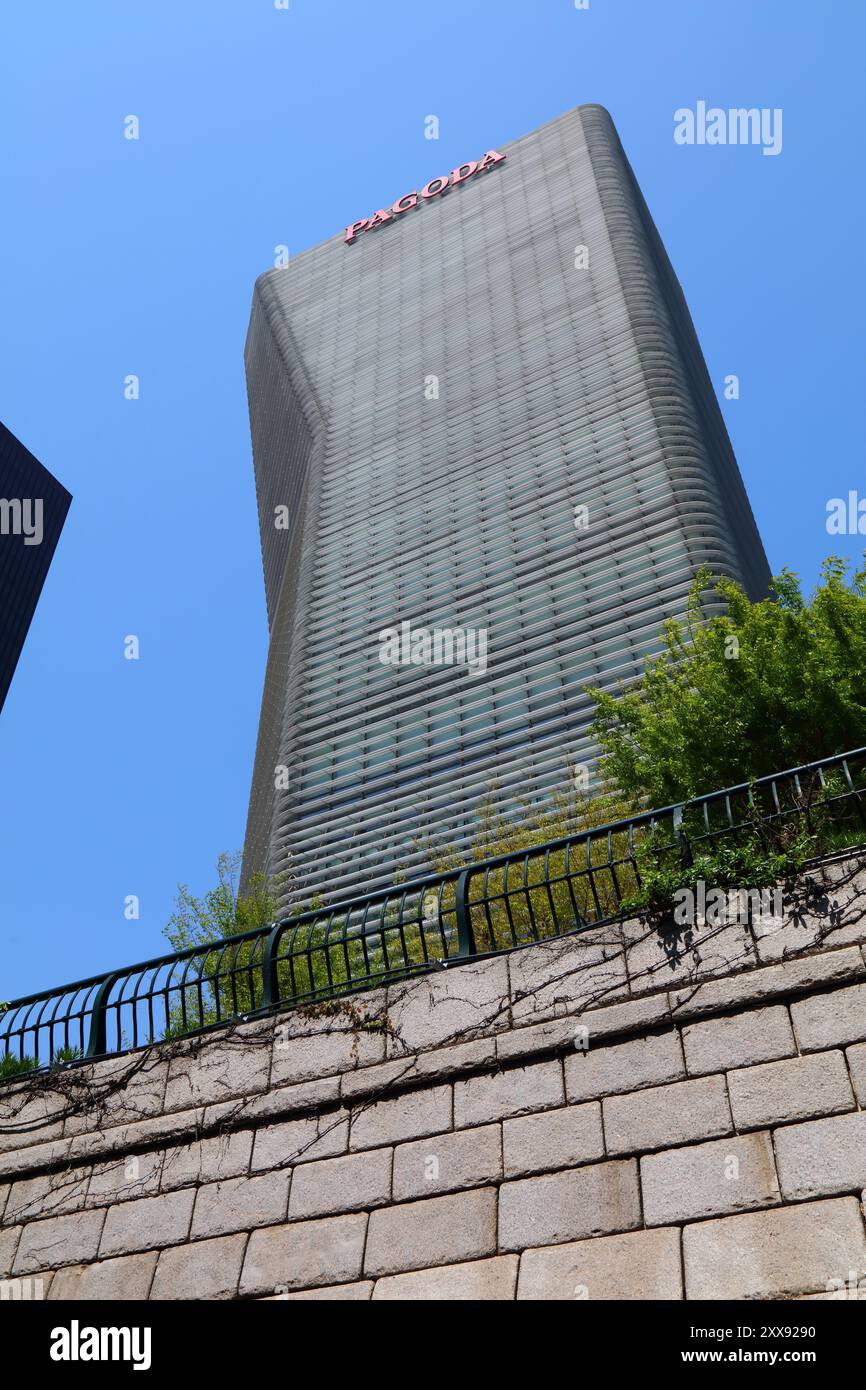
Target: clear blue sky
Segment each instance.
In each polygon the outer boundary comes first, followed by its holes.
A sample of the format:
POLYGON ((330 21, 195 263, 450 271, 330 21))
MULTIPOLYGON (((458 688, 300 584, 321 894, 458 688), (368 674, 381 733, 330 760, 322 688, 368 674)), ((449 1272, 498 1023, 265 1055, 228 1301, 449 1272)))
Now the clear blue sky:
POLYGON ((267 638, 242 359, 252 283, 284 242, 294 254, 459 162, 513 139, 584 101, 610 109, 686 293, 717 390, 728 372, 741 376, 741 400, 722 405, 773 569, 790 564, 811 584, 826 552, 859 553, 858 541, 825 534, 826 499, 865 485, 862 440, 864 284, 862 69, 866 7, 861 0, 593 0, 585 13, 568 0, 291 0, 287 13, 268 0, 87 0, 7 0, 0 16, 0 322, 0 417, 74 494, 72 509, 0 723, 0 996, 9 998, 159 953, 178 879, 207 888, 217 852, 242 844, 267 638), (753 147, 680 147, 673 142, 674 110, 697 104, 783 108, 783 153, 772 159, 753 147), (125 634, 140 636, 141 660, 123 660, 125 634), (141 400, 123 399, 126 374, 140 374, 141 400), (140 895, 140 921, 124 920, 125 895, 140 895), (440 117, 440 141, 424 140, 424 116, 440 117), (140 141, 123 139, 123 119, 140 117, 140 141))

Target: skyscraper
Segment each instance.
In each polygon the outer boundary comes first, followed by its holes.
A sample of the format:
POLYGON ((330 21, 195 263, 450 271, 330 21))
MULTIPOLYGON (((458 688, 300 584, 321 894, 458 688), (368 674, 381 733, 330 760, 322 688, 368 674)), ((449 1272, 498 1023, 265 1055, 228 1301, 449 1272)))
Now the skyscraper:
POLYGON ((71 501, 71 495, 16 438, 7 428, 0 423, 0 711, 4 703, 71 501))
POLYGON ((245 352, 270 639, 246 837, 244 871, 291 872, 283 897, 342 896, 422 871, 437 846, 466 847, 486 792, 506 811, 518 797, 537 800, 564 778, 567 758, 592 762, 590 684, 610 688, 640 672, 665 618, 682 613, 689 584, 702 563, 739 580, 751 596, 764 596, 770 572, 684 298, 607 112, 582 106, 504 147, 467 153, 467 163, 361 217, 351 227, 257 280, 245 352))

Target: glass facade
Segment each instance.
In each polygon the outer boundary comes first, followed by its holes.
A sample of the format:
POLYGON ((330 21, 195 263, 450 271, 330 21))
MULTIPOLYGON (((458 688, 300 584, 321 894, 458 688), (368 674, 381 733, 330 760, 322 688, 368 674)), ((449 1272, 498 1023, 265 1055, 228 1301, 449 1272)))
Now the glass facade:
POLYGON ((467 847, 480 801, 491 793, 503 810, 563 782, 568 760, 592 761, 590 684, 611 688, 640 671, 666 617, 681 613, 689 584, 701 563, 737 578, 754 597, 765 593, 769 576, 764 553, 685 303, 607 112, 588 105, 502 148, 507 159, 346 245, 343 232, 256 282, 246 357, 270 642, 245 848, 245 869, 289 875, 284 900, 359 892, 423 870, 440 847, 467 847), (406 622, 414 629, 476 629, 487 633, 487 667, 386 665, 380 660, 380 633, 406 622))
POLYGON ((0 423, 0 711, 4 703, 71 501, 71 495, 4 426, 0 423))

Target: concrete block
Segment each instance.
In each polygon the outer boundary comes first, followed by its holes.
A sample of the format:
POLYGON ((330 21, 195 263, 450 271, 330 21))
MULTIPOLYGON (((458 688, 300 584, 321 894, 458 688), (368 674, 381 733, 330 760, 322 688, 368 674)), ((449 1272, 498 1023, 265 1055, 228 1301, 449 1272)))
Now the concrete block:
POLYGON ((204 1112, 204 1127, 209 1130, 222 1130, 228 1127, 250 1126, 256 1127, 265 1121, 314 1114, 338 1103, 341 1081, 338 1075, 270 1089, 265 1092, 208 1105, 204 1112))
POLYGON ((153 1195, 159 1190, 165 1153, 162 1149, 148 1152, 117 1157, 106 1163, 96 1164, 93 1169, 88 1190, 87 1202, 90 1207, 108 1206, 124 1200, 153 1195))
POLYGON ((866 1183, 866 1113, 862 1111, 781 1128, 775 1132, 776 1155, 782 1192, 786 1199, 796 1200, 819 1196, 828 1196, 854 1190, 859 1194, 866 1183))
POLYGON ((389 1092, 396 1094, 409 1083, 422 1081, 437 1082, 482 1067, 496 1065, 496 1039, 492 1037, 438 1048, 422 1053, 397 1056, 380 1065, 363 1068, 342 1076, 340 1095, 344 1104, 351 1104, 360 1099, 381 1099, 389 1092))
POLYGON ((52 1300, 115 1301, 144 1301, 148 1299, 157 1259, 156 1251, 141 1254, 103 1260, 87 1265, 73 1266, 56 1271, 48 1297, 52 1300))
POLYGON ((517 1250, 632 1229, 642 1224, 636 1162, 631 1161, 603 1163, 545 1176, 504 1183, 500 1190, 499 1239, 500 1250, 517 1250))
POLYGON ((253 1232, 249 1240, 242 1270, 239 1292, 241 1297, 254 1294, 281 1294, 304 1288, 320 1287, 357 1280, 361 1274, 367 1221, 367 1214, 354 1214, 325 1219, 290 1223, 253 1232))
POLYGON ((203 1186, 197 1189, 190 1239, 218 1236, 240 1231, 254 1230, 263 1226, 285 1221, 287 1217, 290 1171, 278 1170, 252 1177, 245 1176, 203 1186))
POLYGON ((90 1067, 76 1068, 65 1076, 65 1084, 75 1081, 81 1083, 81 1093, 76 1103, 69 1105, 64 1130, 65 1136, 74 1136, 96 1130, 106 1130, 133 1124, 161 1116, 165 1109, 164 1100, 170 1063, 156 1047, 152 1051, 114 1058, 106 1058, 90 1067))
POLYGON ((165 1107, 167 1111, 221 1102, 233 1097, 241 1097, 263 1091, 268 1087, 271 1061, 271 1039, 267 1031, 249 1036, 239 1033, 225 1040, 214 1036, 199 1043, 191 1050, 171 1059, 165 1095, 165 1107))
MULTIPOLYGON (((204 1110, 191 1110, 174 1112, 104 1130, 95 1129, 63 1141, 68 1146, 67 1159, 106 1161, 111 1154, 124 1159, 129 1155, 160 1145, 191 1142, 202 1129, 204 1110)), ((58 1165, 62 1160, 59 1154, 45 1160, 58 1165)))
MULTIPOLYGON (((278 1019, 274 1029, 270 1087, 276 1087, 348 1072, 384 1061, 385 1054, 385 1034, 379 1025, 381 1021, 377 1016, 383 1009, 370 1006, 370 998, 357 1001, 340 1001, 334 1013, 294 1010, 278 1019), (339 1004, 350 1004, 350 1009, 340 1009, 339 1004)), ((377 992, 374 997, 379 1000, 382 996, 377 992)))
POLYGON ((623 929, 630 993, 634 996, 650 992, 693 986, 697 981, 719 975, 730 975, 757 965, 757 955, 748 926, 731 925, 721 930, 707 927, 678 927, 672 921, 661 926, 643 921, 626 923, 623 929))
POLYGON ((732 1126, 724 1078, 713 1076, 644 1090, 603 1100, 603 1113, 607 1150, 611 1154, 645 1151, 717 1137, 731 1132, 732 1126))
POLYGON ((818 988, 864 974, 864 962, 857 948, 853 947, 743 972, 737 975, 670 992, 671 1011, 678 1021, 702 1016, 710 1012, 727 1011, 765 1002, 803 990, 818 988))
POLYGON ((862 875, 846 884, 843 879, 848 870, 838 874, 836 866, 828 865, 821 872, 799 882, 795 896, 785 895, 786 912, 781 920, 755 926, 759 957, 763 960, 781 960, 819 945, 832 948, 848 943, 856 943, 866 938, 866 924, 859 899, 862 892, 862 875), (811 895, 804 892, 808 881, 814 886, 811 895))
POLYGON ((690 1225, 682 1233, 687 1298, 702 1300, 787 1299, 806 1292, 826 1289, 829 1280, 845 1279, 852 1270, 858 1278, 866 1274, 866 1238, 857 1199, 848 1197, 734 1216, 690 1225))
POLYGON ((416 1052, 482 1037, 487 1037, 510 1026, 508 961, 504 958, 470 962, 390 986, 387 991, 387 1012, 389 1024, 387 1047, 389 1056, 416 1052))
POLYGON ((664 1033, 640 1037, 619 1044, 594 1046, 591 1034, 587 1051, 577 1050, 564 1061, 566 1090, 569 1101, 574 1102, 632 1091, 685 1078, 685 1066, 678 1031, 672 1028, 664 1033))
POLYGON ((90 1174, 90 1168, 72 1168, 63 1171, 40 1175, 12 1183, 3 1217, 4 1224, 11 1225, 80 1210, 84 1207, 90 1174))
MULTIPOLYGON (((503 1144, 505 1176, 509 1178, 574 1167, 601 1159, 605 1153, 600 1104, 593 1102, 506 1120, 503 1124, 503 1144)), ((478 1131, 467 1131, 467 1135, 478 1131)))
POLYGON ((697 1076, 794 1056, 796 1047, 787 1009, 778 1005, 693 1023, 683 1029, 683 1044, 689 1076, 697 1076))
POLYGON ((266 1126, 256 1130, 251 1163, 252 1173, 313 1161, 345 1152, 348 1142, 348 1118, 330 1115, 319 1118, 309 1117, 266 1126))
POLYGON ((191 1184, 218 1182, 245 1174, 249 1168, 254 1136, 254 1130, 233 1131, 211 1137, 186 1145, 170 1148, 165 1152, 161 1177, 161 1191, 169 1191, 191 1184))
POLYGON ((71 1264, 85 1263, 95 1259, 102 1234, 105 1210, 80 1212, 31 1222, 23 1228, 12 1268, 13 1275, 22 1275, 71 1264))
POLYGON ((455 1263, 496 1254, 496 1189, 482 1188, 476 1190, 380 1209, 371 1213, 364 1267, 364 1273, 374 1276, 455 1263))
POLYGON ((567 1053, 575 1047, 578 1027, 575 1016, 568 1016, 514 1028, 498 1036, 495 1040, 495 1059, 501 1063, 516 1059, 537 1060, 537 1053, 550 1053, 554 1050, 567 1053))
POLYGON ((0 1097, 0 1153, 14 1153, 59 1139, 64 1130, 64 1118, 69 1109, 70 1103, 67 1097, 59 1091, 44 1091, 34 1095, 30 1085, 3 1087, 4 1093, 0 1097))
POLYGON ((287 1292, 271 1296, 271 1300, 302 1301, 369 1301, 374 1287, 372 1279, 305 1290, 297 1292, 287 1292))
POLYGON ((22 1227, 7 1227, 0 1230, 0 1279, 6 1279, 10 1275, 22 1227))
POLYGON ((514 1300, 519 1258, 513 1254, 383 1277, 376 1282, 373 1297, 377 1301, 464 1301, 485 1302, 514 1300))
POLYGON ((524 1251, 521 1260, 517 1299, 546 1301, 605 1300, 675 1301, 683 1298, 680 1253, 680 1231, 675 1229, 636 1232, 524 1251))
POLYGON ((10 1182, 37 1169, 67 1166, 73 1157, 72 1151, 75 1141, 67 1139, 59 1139, 43 1144, 38 1144, 24 1149, 0 1151, 0 1180, 10 1182))
POLYGON ((379 1149, 300 1165, 294 1172, 289 1203, 289 1219, 299 1219, 349 1212, 382 1204, 390 1200, 392 1149, 379 1149))
POLYGON ((671 1024, 669 997, 665 992, 652 995, 640 996, 602 1007, 593 1007, 573 1015, 574 1024, 588 1037, 590 1051, 604 1038, 616 1039, 620 1034, 633 1034, 643 1036, 651 1029, 671 1024))
POLYGON ((615 924, 587 932, 553 939, 513 952, 509 958, 513 1022, 518 1026, 571 1015, 628 997, 629 992, 619 926, 615 924))
POLYGON ((194 1189, 185 1189, 178 1192, 124 1202, 110 1208, 107 1215, 100 1245, 100 1256, 120 1255, 183 1243, 188 1237, 195 1193, 194 1189))
POLYGON ((775 1205, 781 1201, 770 1136, 764 1132, 669 1150, 640 1159, 645 1222, 649 1226, 660 1226, 775 1205))
POLYGON ((459 1080, 454 1083, 454 1111, 455 1127, 461 1128, 488 1123, 512 1116, 560 1106, 565 1100, 562 1069, 562 1064, 558 1059, 459 1080))
POLYGON ((502 1179, 502 1139, 499 1125, 489 1125, 467 1131, 451 1132, 398 1146, 394 1154, 394 1201, 400 1202, 478 1186, 502 1179))
POLYGON ((728 1072, 728 1086, 734 1122, 738 1131, 853 1110, 853 1096, 842 1052, 834 1051, 807 1055, 728 1072))
POLYGON ((791 1015, 800 1050, 804 1052, 826 1049, 866 1039, 866 982, 811 996, 791 1004, 791 1015))
POLYGON ((350 1133, 350 1149, 355 1150, 394 1143, 450 1129, 452 1120, 452 1087, 448 1084, 424 1088, 365 1106, 361 1105, 352 1109, 350 1133))
POLYGON ((233 1235, 217 1239, 202 1240, 165 1250, 160 1253, 150 1296, 152 1300, 224 1300, 234 1298, 237 1291, 247 1239, 245 1235, 233 1235))

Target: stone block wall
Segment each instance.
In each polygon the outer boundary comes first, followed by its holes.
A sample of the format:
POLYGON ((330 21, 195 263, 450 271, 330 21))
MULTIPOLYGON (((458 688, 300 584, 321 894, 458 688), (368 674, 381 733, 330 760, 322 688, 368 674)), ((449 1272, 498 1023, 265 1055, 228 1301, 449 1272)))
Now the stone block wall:
POLYGON ((0 1292, 7 1297, 166 1299, 662 1299, 855 1297, 866 1290, 866 898, 863 859, 846 858, 813 866, 783 920, 680 931, 637 920, 457 966, 382 990, 27 1080, 0 1092, 0 1292))

